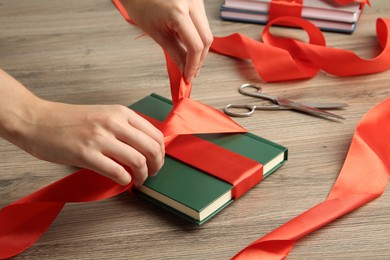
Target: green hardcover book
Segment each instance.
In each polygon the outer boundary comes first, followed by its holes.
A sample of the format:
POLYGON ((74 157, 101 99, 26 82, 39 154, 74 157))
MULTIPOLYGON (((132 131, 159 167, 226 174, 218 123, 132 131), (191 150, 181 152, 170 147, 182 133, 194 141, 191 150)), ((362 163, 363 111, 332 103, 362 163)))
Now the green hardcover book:
MULTIPOLYGON (((148 200, 190 221, 200 225, 209 219, 235 200, 232 197, 232 185, 207 173, 195 168, 167 155, 163 166, 157 175, 147 179, 142 186, 136 188, 136 192, 148 200)), ((263 165, 263 178, 267 177, 284 163, 287 159, 287 148, 275 143, 250 133, 238 134, 205 134, 196 136, 213 143, 256 161, 263 165)), ((170 111, 172 107, 171 101, 156 94, 152 94, 129 106, 132 109, 162 122, 170 111)))

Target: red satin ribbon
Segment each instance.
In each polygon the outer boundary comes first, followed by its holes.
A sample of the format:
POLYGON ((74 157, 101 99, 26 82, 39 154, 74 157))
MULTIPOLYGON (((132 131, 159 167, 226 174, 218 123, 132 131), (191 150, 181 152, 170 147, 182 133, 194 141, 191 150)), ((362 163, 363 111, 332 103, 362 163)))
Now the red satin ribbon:
MULTIPOLYGON (((263 176, 263 165, 253 160, 211 143, 191 134, 196 132, 190 128, 189 132, 183 133, 179 136, 175 134, 172 136, 165 136, 166 153, 174 158, 201 170, 209 174, 225 181, 233 185, 232 193, 234 200, 240 197, 261 181, 263 176)), ((213 118, 218 121, 226 116, 221 117, 220 112, 208 107, 202 108, 206 105, 201 104, 196 107, 187 106, 182 109, 196 111, 196 116, 188 113, 188 110, 186 114, 180 113, 177 118, 181 119, 184 115, 189 118, 193 118, 200 117, 196 120, 204 120, 199 122, 208 123, 203 118, 213 118), (217 113, 207 116, 202 114, 208 111, 217 113)), ((166 120, 162 123, 150 117, 140 114, 142 116, 159 129, 167 129, 167 122, 175 121, 168 116, 166 120)), ((231 129, 228 131, 241 132, 245 131, 241 127, 237 127, 234 123, 234 127, 226 125, 223 129, 231 129)), ((207 126, 208 133, 216 131, 218 129, 207 126)), ((172 114, 177 114, 177 107, 172 114)), ((232 121, 223 119, 222 121, 230 122, 232 121)), ((198 133, 201 128, 198 126, 198 133)), ((219 129, 218 132, 219 134, 222 129, 219 129)), ((169 123, 170 126, 175 127, 169 123)))
POLYGON ((0 259, 5 259, 16 255, 24 251, 37 241, 55 219, 67 201, 68 202, 82 202, 99 200, 116 195, 130 188, 130 186, 124 187, 118 185, 104 177, 97 174, 91 171, 84 169, 70 175, 53 184, 48 186, 1 209, 0 214, 0 259))
POLYGON ((292 16, 301 17, 303 0, 272 0, 270 4, 269 15, 269 21, 270 21, 278 17, 287 16, 292 16))
POLYGON ((232 194, 236 200, 261 181, 263 176, 263 166, 255 161, 245 157, 238 157, 237 154, 228 150, 196 137, 192 135, 183 135, 174 139, 167 148, 167 153, 175 158, 204 171, 233 185, 232 194), (213 158, 212 162, 210 164, 210 158, 213 158))
MULTIPOLYGON (((269 12, 269 21, 271 21, 276 18, 286 16, 290 16, 301 17, 303 5, 304 0, 271 0, 269 12)), ((361 4, 361 8, 362 10, 365 4, 366 4, 370 5, 369 0, 332 0, 338 4, 343 5, 349 4, 355 2, 360 2, 361 4)), ((279 22, 278 24, 291 25, 285 22, 279 22)))
MULTIPOLYGON (((246 132, 243 128, 226 116, 222 112, 190 99, 191 85, 185 83, 178 68, 167 55, 167 65, 171 83, 174 105, 173 110, 163 123, 148 119, 164 133, 165 138, 166 152, 172 155, 178 154, 179 159, 195 166, 229 182, 234 185, 233 194, 236 199, 261 180, 262 174, 262 167, 259 163, 188 134, 211 133, 229 133, 246 132), (202 147, 208 150, 207 153, 215 156, 207 158, 201 152, 198 157, 193 154, 191 147, 202 147), (226 165, 225 158, 230 158, 230 164, 226 165), (180 145, 188 146, 180 150, 180 145), (217 158, 220 154, 224 159, 217 158)), ((0 259, 9 258, 22 252, 38 240, 55 219, 66 203, 73 202, 87 202, 105 199, 114 196, 131 188, 131 184, 125 188, 92 171, 83 169, 3 208, 0 212, 0 259)))
MULTIPOLYGON (((255 242, 239 253, 236 258, 249 259, 247 258, 283 259, 291 249, 296 240, 324 225, 336 218, 364 204, 383 193, 386 186, 390 170, 389 161, 389 145, 382 142, 389 136, 390 101, 386 100, 367 114, 358 126, 347 158, 339 178, 326 201, 255 242), (372 169, 377 169, 373 175, 372 169)), ((389 19, 379 19, 377 25, 377 35, 383 50, 375 59, 363 60, 351 52, 326 47, 321 33, 302 19, 288 17, 287 22, 295 22, 309 33, 310 43, 302 43, 294 40, 271 36, 268 32, 269 24, 263 33, 264 45, 239 34, 224 38, 216 38, 213 44, 213 49, 224 54, 246 59, 251 58, 259 74, 270 81, 313 77, 320 68, 335 75, 345 76, 379 72, 390 68, 388 40, 389 36, 389 19), (332 69, 333 63, 342 65, 332 69), (334 59, 329 59, 328 55, 332 55, 334 59), (344 68, 349 65, 354 67, 344 68), (230 46, 236 46, 236 50, 230 46)), ((58 214, 66 202, 82 202, 98 200, 110 197, 129 189, 131 185, 124 188, 93 172, 86 170, 81 170, 73 174, 1 209, 0 214, 0 258, 12 257, 28 248, 41 236, 58 214)), ((191 86, 185 84, 177 68, 172 69, 172 62, 169 58, 167 65, 170 72, 172 95, 174 106, 173 111, 161 127, 166 136, 166 143, 173 142, 176 135, 193 133, 240 132, 245 130, 219 112, 189 98, 191 86)), ((113 0, 123 15, 127 15, 118 0, 113 0)))
POLYGON ((322 33, 317 27, 308 21, 298 17, 281 17, 273 20, 267 24, 262 33, 262 38, 264 42, 260 42, 239 33, 224 37, 215 37, 211 49, 217 53, 242 59, 247 59, 251 60, 256 70, 263 80, 270 82, 287 80, 302 79, 314 77, 321 70, 333 75, 340 76, 351 76, 368 74, 380 72, 390 69, 390 19, 378 19, 376 25, 378 42, 382 48, 382 52, 372 59, 365 59, 361 58, 351 51, 335 48, 327 47, 322 33), (309 39, 308 43, 303 42, 293 39, 275 36, 270 33, 270 27, 279 22, 287 22, 293 24, 307 32, 309 39))
POLYGON ((252 259, 284 259, 291 250, 296 241, 339 217, 365 204, 379 196, 385 191, 390 175, 390 142, 387 140, 390 135, 390 98, 375 107, 365 115, 357 127, 346 159, 338 178, 326 200, 276 229, 253 243, 237 254, 234 259, 241 259, 245 260, 252 259))

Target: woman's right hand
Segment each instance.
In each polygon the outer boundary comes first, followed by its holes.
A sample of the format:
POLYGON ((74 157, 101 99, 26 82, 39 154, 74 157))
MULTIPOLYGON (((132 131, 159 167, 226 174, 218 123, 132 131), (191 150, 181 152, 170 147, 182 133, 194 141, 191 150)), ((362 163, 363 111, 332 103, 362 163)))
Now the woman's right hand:
POLYGON ((187 83, 190 82, 193 77, 197 77, 204 62, 212 42, 213 38, 206 14, 203 0, 121 0, 122 4, 135 23, 148 34, 165 50, 166 50, 181 70, 187 83))

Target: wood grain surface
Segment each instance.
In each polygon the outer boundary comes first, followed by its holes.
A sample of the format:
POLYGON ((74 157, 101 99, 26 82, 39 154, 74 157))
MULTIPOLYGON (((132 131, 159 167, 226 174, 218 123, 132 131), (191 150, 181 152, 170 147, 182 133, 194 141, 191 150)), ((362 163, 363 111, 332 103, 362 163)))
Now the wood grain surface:
MULTIPOLYGON (((122 194, 114 198, 94 203, 68 204, 49 229, 36 244, 14 259, 229 259, 248 244, 325 199, 337 176, 344 160, 356 125, 367 111, 390 95, 390 71, 372 75, 340 78, 321 72, 313 79, 275 83, 263 83, 250 63, 210 53, 199 77, 194 82, 193 98, 219 109, 231 102, 256 103, 253 99, 238 95, 237 88, 244 82, 260 83, 268 93, 300 101, 345 102, 349 104, 348 108, 337 112, 347 119, 339 122, 321 119, 289 111, 265 111, 256 113, 253 117, 235 120, 252 132, 289 147, 289 161, 270 177, 202 226, 195 226, 131 194, 122 194)), ((18 0, 0 0, 0 67, 21 82, 38 96, 49 100, 79 104, 117 104, 128 105, 153 92, 169 97, 169 85, 162 49, 148 36, 137 38, 143 31, 126 23, 109 0, 42 0, 38 1, 18 0)), ((287 259, 390 259, 390 193, 386 192, 381 197, 300 240, 287 259)), ((54 181, 75 171, 74 167, 58 165, 36 159, 4 140, 0 140, 0 208, 54 181)), ((365 9, 355 33, 351 35, 331 33, 324 33, 329 46, 352 50, 362 57, 371 58, 378 54, 379 48, 375 35, 375 19, 390 15, 390 1, 372 0, 372 6, 365 9)), ((205 4, 213 35, 222 36, 237 32, 259 39, 263 26, 222 21, 219 17, 219 10, 222 0, 206 0, 205 4)), ((273 28, 273 32, 305 38, 305 34, 294 29, 273 28)))

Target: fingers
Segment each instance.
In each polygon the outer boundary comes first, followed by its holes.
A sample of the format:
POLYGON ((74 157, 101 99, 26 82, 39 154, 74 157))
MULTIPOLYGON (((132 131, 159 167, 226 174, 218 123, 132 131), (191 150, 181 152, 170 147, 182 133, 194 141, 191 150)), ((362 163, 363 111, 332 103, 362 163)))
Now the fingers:
POLYGON ((164 31, 159 30, 151 34, 151 37, 167 52, 182 72, 184 71, 186 63, 186 51, 180 43, 180 40, 176 35, 174 36, 164 31))
POLYGON ((203 1, 197 0, 190 1, 178 1, 172 4, 167 12, 171 13, 162 19, 163 23, 159 20, 151 25, 143 26, 148 33, 171 57, 182 71, 186 82, 191 82, 193 77, 197 77, 206 57, 212 42, 213 38, 204 8, 203 1))
POLYGON ((177 26, 176 30, 187 51, 186 56, 186 62, 184 70, 184 77, 187 82, 191 81, 193 77, 197 77, 207 55, 213 38, 208 22, 204 9, 203 2, 201 1, 193 1, 189 9, 189 13, 183 13, 183 15, 178 17, 177 26))
POLYGON ((100 153, 90 153, 87 158, 87 165, 83 166, 86 168, 94 171, 114 181, 123 186, 127 185, 131 182, 132 178, 129 172, 126 171, 125 168, 113 160, 107 157, 100 153))
POLYGON ((178 27, 177 32, 181 40, 185 46, 187 51, 185 64, 184 71, 184 78, 186 82, 191 82, 197 71, 200 65, 201 58, 204 47, 203 43, 194 25, 189 17, 185 17, 178 27))
POLYGON ((193 22, 198 32, 200 37, 203 44, 203 48, 197 70, 194 76, 194 77, 198 77, 201 68, 209 51, 213 38, 205 11, 203 1, 198 1, 196 2, 197 6, 195 8, 190 10, 190 15, 193 22))
MULTIPOLYGON (((115 160, 122 165, 126 165, 131 171, 134 182, 134 185, 138 186, 142 184, 147 178, 149 176, 149 172, 153 170, 153 175, 161 168, 163 160, 162 160, 160 151, 156 154, 155 158, 150 151, 154 151, 159 150, 157 145, 148 147, 143 147, 142 149, 138 150, 135 148, 137 145, 130 146, 122 142, 116 142, 115 145, 109 146, 104 154, 108 158, 115 158, 115 160)), ((116 178, 118 182, 124 178, 121 172, 117 169, 113 168, 113 171, 110 178, 116 178)))
POLYGON ((122 129, 119 125, 116 129, 116 138, 121 141, 115 146, 109 147, 108 156, 111 156, 123 164, 129 167, 132 171, 135 185, 141 185, 149 175, 155 175, 162 166, 164 161, 165 152, 164 143, 164 139, 162 133, 149 122, 138 115, 133 111, 129 109, 128 121, 128 125, 124 125, 122 129))
POLYGON ((129 129, 122 129, 116 137, 123 142, 123 147, 116 152, 116 158, 122 163, 128 166, 133 170, 134 176, 141 176, 142 183, 148 175, 155 175, 162 166, 164 161, 165 150, 164 145, 164 141, 162 133, 155 128, 147 121, 137 115, 130 118, 131 127, 135 127, 129 131, 129 129), (130 144, 134 151, 126 151, 130 144), (148 167, 143 168, 143 164, 148 167))
POLYGON ((164 144, 164 139, 162 133, 151 124, 133 111, 123 106, 115 115, 119 117, 111 122, 105 124, 105 129, 103 133, 98 135, 103 137, 98 139, 98 148, 91 154, 85 154, 84 162, 88 165, 83 166, 99 173, 122 185, 127 185, 133 179, 134 185, 139 186, 146 180, 148 176, 155 175, 162 166, 164 162, 165 151, 164 144))
POLYGON ((160 45, 164 48, 179 67, 184 75, 184 79, 189 83, 193 77, 197 77, 206 57, 213 39, 205 11, 203 0, 172 0, 168 1, 154 0, 147 1, 123 1, 124 6, 129 14, 139 27, 143 29, 147 33, 160 45))
POLYGON ((128 110, 128 123, 132 126, 140 131, 140 133, 143 133, 157 142, 160 148, 161 152, 161 153, 164 157, 165 151, 164 138, 163 134, 148 121, 143 118, 133 111, 129 109, 128 110))

